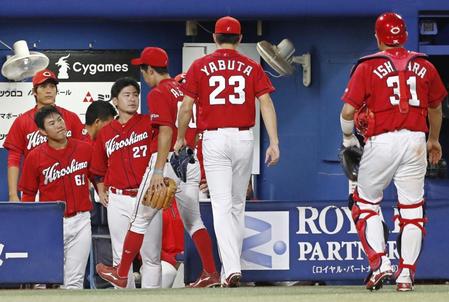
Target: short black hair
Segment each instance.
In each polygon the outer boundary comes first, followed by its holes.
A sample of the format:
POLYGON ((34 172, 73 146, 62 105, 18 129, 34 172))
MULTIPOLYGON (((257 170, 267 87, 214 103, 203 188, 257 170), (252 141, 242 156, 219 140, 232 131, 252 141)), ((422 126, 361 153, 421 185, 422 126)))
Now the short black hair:
POLYGON ((240 35, 238 34, 215 34, 216 40, 219 45, 224 44, 231 44, 233 45, 238 44, 240 39, 240 35))
POLYGON ((98 119, 101 121, 106 121, 110 119, 110 118, 114 118, 117 114, 117 112, 114 107, 110 102, 106 101, 93 101, 88 107, 86 111, 85 118, 85 124, 90 126, 91 125, 98 119))
POLYGON ((141 64, 140 67, 141 70, 148 71, 148 67, 150 67, 158 73, 158 74, 163 75, 168 74, 168 67, 156 67, 145 64, 141 64))
POLYGON ((140 93, 140 87, 137 81, 134 79, 130 77, 124 77, 117 80, 116 80, 111 89, 111 99, 118 97, 118 96, 122 89, 128 86, 132 86, 131 85, 135 87, 138 93, 140 93))
POLYGON ((45 130, 44 123, 45 118, 53 114, 56 114, 62 116, 55 106, 50 105, 46 105, 39 109, 35 114, 34 120, 39 129, 45 130))

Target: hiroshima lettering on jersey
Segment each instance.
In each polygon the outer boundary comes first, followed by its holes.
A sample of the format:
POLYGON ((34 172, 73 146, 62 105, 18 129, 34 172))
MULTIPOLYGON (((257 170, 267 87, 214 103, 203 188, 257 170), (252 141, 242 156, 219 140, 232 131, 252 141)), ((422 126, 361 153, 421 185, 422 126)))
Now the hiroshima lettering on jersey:
POLYGON ((69 175, 83 169, 86 169, 88 165, 88 161, 80 162, 79 162, 74 159, 73 159, 70 165, 66 167, 59 170, 58 171, 57 166, 59 166, 59 162, 55 163, 50 167, 43 170, 43 174, 45 178, 44 182, 44 186, 58 179, 67 175, 69 175))
MULTIPOLYGON (((46 137, 41 135, 38 129, 36 131, 29 133, 26 137, 28 141, 27 146, 27 150, 30 150, 48 141, 46 137)), ((71 137, 72 135, 71 131, 69 129, 67 132, 67 137, 71 137)))
MULTIPOLYGON (((391 61, 387 61, 382 64, 378 65, 377 67, 373 69, 373 73, 381 79, 383 79, 383 78, 391 73, 395 72, 395 70, 393 66, 391 61)), ((423 66, 416 62, 409 62, 407 68, 408 71, 412 71, 414 73, 419 77, 423 79, 427 71, 427 69, 423 66)))
POLYGON ((215 62, 210 62, 206 65, 203 66, 200 70, 206 74, 206 76, 208 76, 213 73, 217 71, 228 70, 234 70, 241 71, 249 77, 253 69, 253 67, 246 64, 240 61, 234 60, 218 60, 215 62))
POLYGON ((120 135, 118 134, 111 139, 105 142, 106 151, 108 158, 114 152, 122 148, 132 145, 136 143, 144 140, 148 138, 149 136, 147 132, 142 132, 144 133, 137 134, 133 131, 130 135, 130 137, 124 139, 119 141, 115 141, 120 135))

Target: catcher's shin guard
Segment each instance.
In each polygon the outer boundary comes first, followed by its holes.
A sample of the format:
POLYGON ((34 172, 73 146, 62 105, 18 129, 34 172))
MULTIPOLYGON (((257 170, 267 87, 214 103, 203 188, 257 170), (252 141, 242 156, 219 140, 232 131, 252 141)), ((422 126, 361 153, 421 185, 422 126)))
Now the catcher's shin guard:
MULTIPOLYGON (((385 250, 381 252, 377 252, 370 244, 368 241, 366 232, 367 230, 367 221, 372 218, 377 216, 379 220, 379 203, 372 203, 365 200, 360 197, 356 189, 350 197, 349 204, 351 209, 353 221, 354 221, 362 246, 368 258, 369 264, 372 271, 379 269, 382 263, 381 258, 386 255, 385 250), (371 205, 373 207, 370 209, 361 209, 359 204, 371 205)), ((388 235, 388 230, 386 225, 381 219, 380 223, 382 223, 383 230, 383 234, 385 241, 388 235)))
MULTIPOLYGON (((398 203, 399 214, 393 218, 399 220, 400 232, 397 241, 397 249, 400 257, 398 269, 395 275, 397 280, 403 272, 404 269, 408 269, 411 283, 413 284, 416 270, 416 262, 420 254, 423 237, 426 233, 424 225, 427 221, 427 219, 424 215, 424 200, 416 204, 408 205, 398 203), (408 232, 416 232, 417 227, 419 231, 420 238, 413 242, 406 242, 408 232), (403 254, 407 253, 407 255, 403 254)), ((413 238, 416 239, 416 235, 412 235, 413 238)))

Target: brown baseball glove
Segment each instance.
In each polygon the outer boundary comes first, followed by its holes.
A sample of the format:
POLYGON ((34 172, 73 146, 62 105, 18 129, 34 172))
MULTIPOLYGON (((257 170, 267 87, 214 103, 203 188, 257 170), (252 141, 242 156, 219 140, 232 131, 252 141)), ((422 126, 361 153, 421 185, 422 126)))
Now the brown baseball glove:
POLYGON ((172 201, 177 189, 176 182, 172 179, 168 177, 164 177, 164 182, 166 187, 159 190, 152 190, 150 187, 147 191, 142 202, 143 205, 148 206, 155 209, 165 209, 171 206, 172 201))

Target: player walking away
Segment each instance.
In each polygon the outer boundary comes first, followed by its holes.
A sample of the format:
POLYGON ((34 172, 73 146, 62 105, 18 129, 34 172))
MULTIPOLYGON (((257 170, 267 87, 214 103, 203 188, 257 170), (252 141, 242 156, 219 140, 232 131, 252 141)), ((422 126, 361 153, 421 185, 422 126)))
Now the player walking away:
POLYGON ((91 245, 91 238, 90 211, 92 207, 89 193, 88 170, 92 152, 91 144, 75 139, 67 138, 67 129, 62 115, 55 106, 47 105, 39 109, 35 115, 35 121, 42 136, 46 137, 47 143, 41 144, 29 153, 24 162, 22 175, 20 179, 19 188, 22 193, 22 202, 34 202, 38 191, 41 202, 65 200, 66 204, 63 221, 64 243, 64 289, 82 289, 86 267, 91 245))
MULTIPOLYGON (((152 89, 147 98, 149 110, 151 114, 152 130, 152 139, 150 147, 151 158, 139 190, 139 201, 148 188, 158 191, 166 189, 163 180, 164 175, 176 180, 179 189, 176 195, 177 206, 186 230, 191 236, 200 255, 203 267, 203 271, 199 279, 191 287, 210 287, 220 285, 219 276, 216 270, 212 250, 211 239, 201 219, 198 200, 200 173, 198 162, 188 165, 186 182, 181 182, 167 161, 168 157, 172 153, 176 129, 176 121, 178 102, 182 101, 183 94, 179 89, 179 83, 168 74, 168 56, 163 49, 155 47, 148 47, 143 50, 141 57, 132 61, 132 65, 139 65, 145 81, 152 89)), ((146 228, 158 210, 139 204, 136 210, 136 214, 132 222, 125 241, 121 263, 116 269, 102 265, 97 265, 97 272, 106 280, 115 285, 123 280, 124 272, 129 268, 142 243, 146 228)), ((194 147, 194 139, 188 143, 190 147, 194 147)))
POLYGON ((111 103, 106 101, 94 101, 87 107, 85 117, 85 128, 89 136, 90 141, 95 142, 97 134, 101 129, 112 121, 117 114, 117 112, 111 103))
MULTIPOLYGON (((41 108, 46 105, 55 105, 55 101, 57 93, 57 88, 58 80, 56 76, 52 71, 46 69, 36 73, 32 80, 33 86, 33 92, 36 102, 36 106, 26 112, 16 119, 12 125, 4 143, 4 147, 8 150, 8 188, 10 201, 19 201, 17 190, 17 185, 19 177, 19 168, 22 157, 26 157, 29 153, 33 149, 46 141, 46 137, 42 136, 34 121, 35 113, 41 108)), ((84 127, 76 114, 60 107, 57 108, 65 122, 67 129, 67 136, 82 140, 86 137, 83 133, 84 127)))
MULTIPOLYGON (((151 122, 148 116, 137 113, 139 102, 140 86, 133 78, 121 78, 115 82, 111 89, 111 98, 118 111, 118 117, 100 130, 95 141, 91 172, 99 178, 98 189, 101 203, 108 208, 108 221, 113 253, 113 262, 116 267, 121 260, 123 243, 136 206, 139 186, 141 182, 151 154, 149 149, 151 138, 151 122)), ((142 288, 159 288, 161 284, 161 267, 160 263, 162 216, 159 212, 151 225, 147 224, 142 232, 147 233, 142 248, 139 247, 142 258, 142 288)), ((129 266, 123 275, 128 276, 127 281, 116 286, 122 288, 135 288, 133 271, 129 266)))
POLYGON ((396 276, 397 291, 412 291, 417 260, 420 253, 424 232, 424 179, 427 165, 425 132, 428 132, 427 149, 430 163, 435 164, 441 157, 441 147, 438 141, 442 119, 441 101, 446 97, 447 92, 435 67, 427 60, 425 55, 406 50, 403 46, 407 38, 406 24, 401 17, 394 13, 384 13, 378 17, 375 27, 375 34, 380 52, 360 59, 353 72, 342 99, 345 103, 341 112, 341 126, 343 133, 343 145, 347 147, 358 143, 353 133, 354 121, 359 131, 363 132, 366 141, 358 175, 358 185, 352 197, 353 201, 352 214, 358 233, 371 268, 371 272, 366 285, 369 290, 382 288, 382 281, 392 275, 392 268, 386 253, 384 233, 384 224, 380 216, 380 206, 383 196, 383 191, 393 180, 397 189, 398 195, 399 222, 401 230, 398 238, 399 266, 396 276), (429 130, 426 122, 429 117, 429 130), (355 112, 359 118, 354 118, 355 112))
POLYGON ((240 22, 230 16, 219 19, 216 23, 213 38, 218 48, 215 52, 195 61, 187 72, 186 83, 181 87, 185 95, 178 117, 179 128, 175 151, 186 145, 185 136, 188 124, 191 119, 194 100, 198 102, 198 128, 203 131, 203 148, 204 166, 212 204, 215 231, 222 263, 222 280, 224 286, 234 287, 239 286, 241 275, 240 259, 243 241, 245 198, 251 171, 254 140, 251 128, 255 123, 255 98, 259 98, 262 116, 268 132, 270 144, 266 152, 266 162, 270 167, 279 161, 279 150, 275 110, 270 95, 274 88, 259 64, 241 54, 236 50, 242 38, 240 22))

